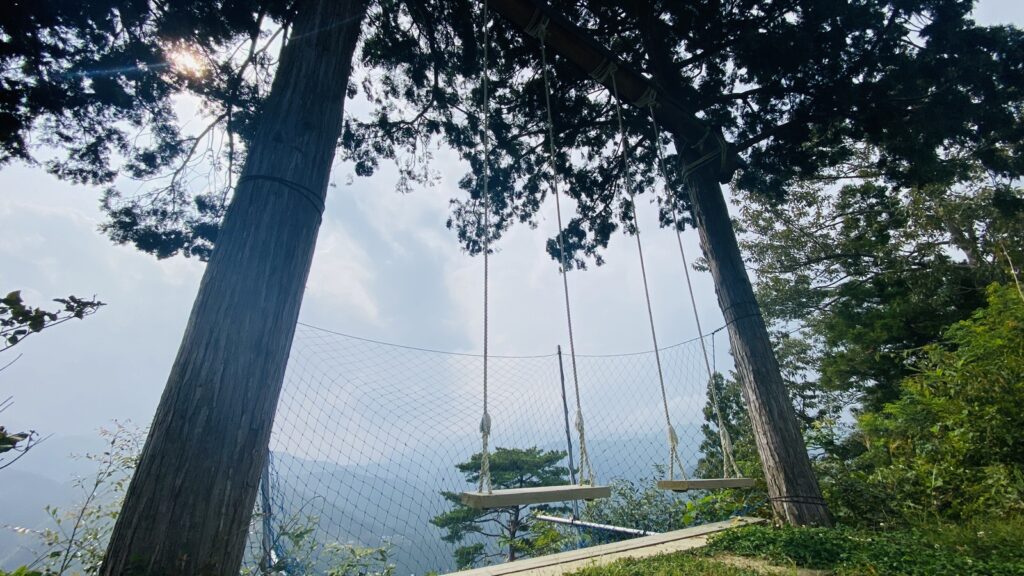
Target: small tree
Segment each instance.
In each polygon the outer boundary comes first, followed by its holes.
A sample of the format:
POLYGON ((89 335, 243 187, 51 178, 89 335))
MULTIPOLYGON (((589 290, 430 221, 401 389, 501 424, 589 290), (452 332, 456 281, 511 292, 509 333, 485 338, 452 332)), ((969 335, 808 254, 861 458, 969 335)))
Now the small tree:
MULTIPOLYGON (((431 523, 447 531, 444 541, 454 543, 463 543, 468 535, 479 535, 496 539, 504 552, 489 554, 484 543, 478 542, 458 547, 454 553, 457 565, 461 569, 490 558, 504 556, 507 561, 557 551, 560 539, 551 528, 534 521, 530 511, 541 511, 567 513, 569 509, 565 506, 535 505, 514 506, 495 509, 474 509, 461 504, 458 493, 442 491, 442 495, 452 503, 452 509, 431 519, 431 523)), ((528 449, 498 448, 490 454, 490 470, 492 485, 495 489, 525 488, 563 484, 568 482, 569 469, 559 464, 568 454, 564 451, 554 450, 548 451, 533 447, 528 449)), ((468 483, 479 483, 481 453, 476 453, 468 461, 455 465, 465 476, 468 483)))
MULTIPOLYGON (((725 469, 722 439, 719 423, 719 414, 731 445, 732 456, 741 473, 745 476, 762 477, 749 417, 743 400, 741 386, 734 377, 728 378, 716 372, 707 387, 707 401, 703 409, 704 422, 701 427, 703 438, 700 445, 701 456, 694 472, 697 478, 721 478, 725 469)), ((734 472, 730 465, 725 475, 730 477, 734 472)))
MULTIPOLYGON (((590 502, 585 506, 582 516, 587 521, 653 532, 664 532, 680 529, 686 526, 685 519, 688 503, 682 499, 674 497, 672 493, 657 488, 655 479, 650 478, 637 481, 618 479, 611 482, 611 497, 590 502)), ((658 477, 663 476, 663 469, 659 466, 656 472, 658 477)))

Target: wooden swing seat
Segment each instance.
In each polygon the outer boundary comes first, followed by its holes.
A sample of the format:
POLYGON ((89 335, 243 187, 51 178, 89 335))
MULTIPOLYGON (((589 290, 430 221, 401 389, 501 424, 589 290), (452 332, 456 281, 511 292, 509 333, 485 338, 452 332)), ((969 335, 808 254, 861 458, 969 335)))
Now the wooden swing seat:
POLYGON ((751 478, 719 478, 717 479, 664 480, 658 481, 656 486, 660 489, 669 490, 676 492, 683 492, 697 490, 705 490, 735 488, 752 488, 755 484, 755 480, 751 478))
POLYGON ((564 485, 526 488, 494 490, 490 493, 472 492, 464 492, 460 494, 460 501, 465 505, 475 509, 488 509, 577 500, 590 500, 610 497, 611 491, 610 486, 564 485))

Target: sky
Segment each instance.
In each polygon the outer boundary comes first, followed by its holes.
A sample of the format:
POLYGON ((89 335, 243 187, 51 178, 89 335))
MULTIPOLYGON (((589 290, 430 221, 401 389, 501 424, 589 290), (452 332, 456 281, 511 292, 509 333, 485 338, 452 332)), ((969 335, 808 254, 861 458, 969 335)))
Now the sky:
MULTIPOLYGON (((107 303, 97 314, 32 336, 0 358, 5 363, 20 355, 18 361, 0 373, 0 399, 13 396, 15 404, 1 416, 9 430, 33 429, 57 436, 90 436, 114 419, 146 424, 153 415, 180 340, 203 270, 203 263, 181 257, 159 261, 130 247, 116 246, 96 230, 103 218, 99 208, 100 190, 61 182, 37 168, 14 164, 0 169, 0 291, 20 289, 27 303, 46 307, 51 299, 69 295, 94 296, 107 303)), ((434 166, 443 176, 436 185, 403 195, 395 191, 395 171, 388 165, 371 179, 351 178, 352 166, 335 163, 326 211, 300 316, 304 323, 377 340, 436 349, 476 353, 482 349, 482 261, 462 253, 453 233, 445 228, 449 197, 462 194, 456 185, 465 170, 448 152, 438 151, 434 166)), ((503 238, 491 263, 490 339, 492 352, 499 354, 547 354, 567 342, 557 266, 544 253, 544 243, 555 229, 550 203, 536 231, 520 226, 503 238)), ((578 351, 597 355, 651 349, 634 242, 619 235, 606 254, 607 265, 569 275, 578 351)), ((673 232, 657 228, 655 210, 645 202, 639 213, 660 344, 671 344, 697 336, 673 232)), ((979 23, 1024 23, 1024 3, 1017 0, 982 0, 975 14, 979 23)), ((709 274, 694 273, 694 286, 705 332, 723 325, 709 274)), ((690 259, 699 255, 696 233, 688 230, 684 238, 690 259)), ((720 368, 731 363, 720 335, 717 361, 720 368)))

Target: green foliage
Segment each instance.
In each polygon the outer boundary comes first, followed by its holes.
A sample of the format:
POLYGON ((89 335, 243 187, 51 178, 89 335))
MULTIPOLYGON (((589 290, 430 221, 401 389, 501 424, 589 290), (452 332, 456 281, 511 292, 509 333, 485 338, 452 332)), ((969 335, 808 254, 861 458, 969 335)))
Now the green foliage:
POLYGON ((2 426, 0 426, 0 454, 14 450, 18 450, 18 444, 31 438, 35 432, 10 433, 2 426))
POLYGON ((1024 536, 1024 522, 1018 517, 990 524, 944 525, 940 524, 901 530, 879 531, 838 528, 832 529, 752 526, 727 531, 713 537, 704 554, 727 553, 762 558, 776 564, 831 570, 840 575, 881 574, 926 576, 935 574, 984 575, 1024 575, 1024 550, 1019 545, 1024 536))
MULTIPOLYGON (((757 0, 689 6, 669 2, 558 1, 551 5, 630 65, 650 75, 683 107, 728 139, 742 166, 735 187, 777 196, 801 179, 842 174, 850 160, 870 146, 869 168, 891 180, 909 184, 962 182, 980 172, 1010 179, 1021 175, 1021 31, 1013 27, 976 27, 968 3, 955 0, 775 3, 757 0)), ((15 158, 33 162, 33 138, 57 154, 46 166, 57 176, 79 182, 108 183, 120 174, 143 180, 166 175, 142 197, 125 198, 110 190, 103 205, 110 217, 103 229, 115 240, 164 257, 179 253, 208 257, 277 63, 273 53, 294 15, 290 3, 277 0, 246 2, 154 2, 86 0, 37 6, 17 4, 0 17, 3 50, 0 56, 0 164, 15 158), (174 114, 173 99, 183 93, 198 99, 207 125, 194 136, 174 114), (174 66, 174 55, 185 47, 206 67, 201 75, 174 66), (198 166, 222 171, 208 189, 188 185, 198 166), (219 151, 210 138, 226 140, 219 151)), ((480 9, 466 0, 381 0, 371 3, 355 68, 364 74, 348 88, 372 104, 368 116, 347 118, 341 144, 357 175, 370 176, 384 159, 397 160, 401 187, 433 181, 435 172, 426 167, 434 140, 451 146, 471 168, 460 184, 473 198, 454 201, 451 224, 469 250, 479 252, 481 235, 474 205, 482 195, 480 132, 480 9)), ((490 191, 497 234, 516 223, 535 223, 546 189, 544 92, 538 72, 539 45, 497 17, 489 32, 492 150, 490 191)), ((623 169, 614 145, 618 137, 606 100, 593 97, 594 80, 552 55, 555 130, 560 142, 555 168, 578 204, 578 215, 567 223, 566 238, 575 266, 600 257, 612 234, 628 223, 633 207, 617 186, 623 169)), ((637 185, 653 189, 656 156, 645 110, 624 110, 637 185)), ((681 181, 672 182, 679 206, 686 207, 681 181)), ((678 177, 678 156, 668 162, 678 177)))
MULTIPOLYGON (((285 573, 301 575, 311 575, 316 573, 316 556, 322 551, 331 556, 337 556, 338 547, 333 547, 330 555, 325 548, 313 538, 320 519, 313 515, 294 514, 283 518, 274 518, 274 538, 269 544, 272 549, 283 551, 281 557, 273 558, 268 550, 264 550, 255 566, 242 566, 241 576, 268 575, 275 575, 279 573, 285 573)), ((251 519, 251 526, 260 525, 262 530, 263 515, 262 511, 251 519)))
POLYGON ((42 572, 31 570, 26 567, 22 566, 17 568, 11 572, 0 570, 0 576, 45 576, 42 572))
POLYGON ((651 532, 663 532, 682 528, 688 525, 686 516, 689 503, 657 488, 655 479, 643 479, 638 482, 618 479, 612 481, 610 485, 612 492, 611 497, 588 502, 582 512, 583 519, 592 522, 634 528, 651 532))
POLYGON ((842 490, 832 489, 833 496, 852 515, 861 515, 879 522, 882 513, 893 519, 933 516, 950 518, 995 517, 1024 513, 1024 440, 1019 433, 1024 423, 1024 323, 1024 300, 1013 286, 991 286, 987 306, 945 332, 944 342, 926 346, 919 355, 915 374, 902 382, 900 399, 886 405, 881 412, 860 417, 860 438, 866 449, 853 464, 854 478, 846 480, 837 479, 842 490), (887 503, 857 501, 858 493, 873 491, 886 495, 887 503), (849 494, 850 485, 862 481, 865 488, 849 494))
MULTIPOLYGON (((743 477, 759 479, 763 478, 763 472, 757 452, 752 428, 740 384, 733 374, 729 379, 717 372, 708 384, 706 395, 707 400, 703 410, 704 422, 701 427, 703 437, 699 448, 701 455, 693 475, 700 478, 732 477, 735 473, 732 467, 724 468, 722 438, 719 431, 719 413, 722 424, 726 427, 734 461, 743 477)), ((723 520, 738 514, 749 515, 769 515, 765 486, 759 482, 755 488, 718 490, 691 498, 686 504, 685 526, 723 520)))
POLYGON ((713 536, 707 549, 709 553, 720 552, 729 552, 735 554, 762 558, 778 564, 795 564, 802 567, 813 568, 828 568, 849 559, 854 549, 861 547, 851 536, 850 532, 842 528, 832 529, 804 528, 775 528, 756 526, 729 530, 713 536))
POLYGON ((389 547, 361 547, 352 545, 331 544, 324 548, 328 558, 329 567, 322 576, 393 576, 396 567, 389 560, 389 547))
POLYGON ((763 476, 759 457, 755 445, 752 428, 743 395, 741 385, 734 375, 726 379, 722 374, 716 373, 708 385, 706 394, 707 400, 703 410, 704 421, 701 427, 703 437, 699 448, 701 453, 694 474, 697 478, 716 478, 735 475, 732 468, 725 469, 723 457, 722 437, 719 430, 719 414, 728 434, 733 458, 742 475, 746 477, 758 478, 763 476))
MULTIPOLYGON (((86 300, 73 296, 53 300, 63 305, 61 310, 49 311, 24 305, 20 291, 12 291, 0 300, 0 352, 6 351, 22 341, 30 335, 72 319, 81 319, 96 312, 104 303, 97 300, 86 300)), ((0 426, 0 455, 14 452, 14 456, 0 457, 0 470, 9 466, 24 455, 41 440, 35 430, 13 433, 0 426)), ((11 405, 11 398, 0 399, 0 414, 11 405)), ((4 370, 10 363, 0 367, 0 371, 4 370)), ((2 153, 0 153, 0 164, 2 164, 2 153)))
POLYGON ((112 430, 100 430, 107 443, 107 449, 99 454, 87 454, 85 458, 97 464, 97 472, 93 477, 76 480, 76 485, 82 491, 83 499, 71 509, 63 510, 53 507, 46 507, 54 526, 43 530, 41 535, 47 550, 37 562, 46 576, 62 576, 66 574, 98 575, 114 522, 120 510, 131 475, 135 468, 142 445, 143 432, 133 427, 117 424, 112 430))
MULTIPOLYGON (((448 542, 461 543, 469 536, 482 536, 492 539, 505 550, 504 557, 509 560, 548 553, 560 547, 558 532, 533 520, 531 515, 533 511, 568 513, 568 507, 550 505, 516 506, 498 509, 474 509, 461 504, 458 493, 442 492, 443 497, 451 503, 451 509, 431 519, 432 524, 447 531, 443 539, 448 542)), ((559 464, 566 456, 566 452, 557 450, 547 451, 534 447, 526 449, 500 448, 489 454, 491 481, 494 489, 523 488, 567 484, 569 470, 559 464)), ((480 542, 474 542, 457 548, 454 554, 459 569, 471 566, 499 555, 489 553, 487 546, 480 542)), ((469 461, 455 465, 470 484, 478 484, 482 454, 477 452, 469 461)))
POLYGON ((836 189, 827 184, 809 183, 791 190, 788 202, 777 204, 751 196, 742 206, 742 224, 749 234, 743 242, 748 261, 758 269, 758 301, 776 331, 776 348, 789 387, 805 423, 836 418, 844 407, 856 402, 866 411, 873 413, 899 396, 899 382, 913 371, 912 364, 920 348, 937 341, 946 327, 967 317, 985 302, 984 287, 994 281, 1007 282, 1004 248, 1019 262, 1024 244, 1024 195, 1019 188, 970 183, 961 187, 929 186, 917 189, 886 186, 872 179, 873 172, 861 169, 851 172, 863 181, 836 189))
POLYGON ((685 498, 678 497, 669 492, 657 488, 655 479, 643 479, 637 482, 626 480, 615 480, 611 482, 612 495, 608 498, 588 502, 581 514, 585 521, 633 528, 653 532, 665 532, 727 519, 739 514, 748 515, 767 514, 763 490, 718 490, 702 494, 691 493, 685 498))
POLYGON ((772 514, 763 486, 749 489, 723 489, 710 491, 701 495, 695 495, 686 501, 686 509, 683 521, 683 526, 692 526, 722 521, 739 515, 748 516, 770 517, 772 514))

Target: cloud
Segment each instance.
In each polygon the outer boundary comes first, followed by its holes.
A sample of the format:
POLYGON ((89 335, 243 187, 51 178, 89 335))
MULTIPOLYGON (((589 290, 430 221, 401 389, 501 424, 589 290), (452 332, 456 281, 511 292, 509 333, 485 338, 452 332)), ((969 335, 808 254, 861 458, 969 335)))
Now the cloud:
POLYGON ((373 262, 361 244, 344 228, 325 221, 317 246, 306 289, 306 297, 319 300, 322 307, 333 308, 347 316, 353 316, 364 321, 377 324, 381 321, 380 307, 375 294, 376 275, 373 270, 373 262))

